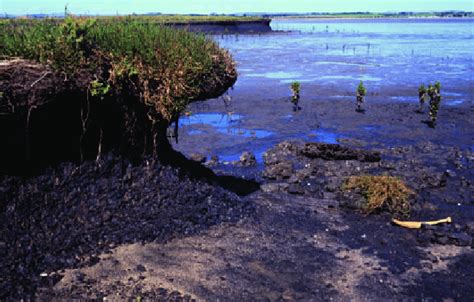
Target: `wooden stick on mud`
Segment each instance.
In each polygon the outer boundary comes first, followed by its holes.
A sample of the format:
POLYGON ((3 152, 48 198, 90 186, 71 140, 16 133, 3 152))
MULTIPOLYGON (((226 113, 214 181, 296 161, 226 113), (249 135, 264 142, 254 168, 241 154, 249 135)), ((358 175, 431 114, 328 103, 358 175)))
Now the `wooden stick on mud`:
POLYGON ((407 228, 414 229, 418 229, 422 227, 422 225, 434 225, 444 223, 450 223, 452 222, 451 217, 447 217, 447 218, 434 221, 425 221, 421 222, 411 221, 402 221, 395 219, 391 220, 394 221, 392 222, 400 226, 407 228))

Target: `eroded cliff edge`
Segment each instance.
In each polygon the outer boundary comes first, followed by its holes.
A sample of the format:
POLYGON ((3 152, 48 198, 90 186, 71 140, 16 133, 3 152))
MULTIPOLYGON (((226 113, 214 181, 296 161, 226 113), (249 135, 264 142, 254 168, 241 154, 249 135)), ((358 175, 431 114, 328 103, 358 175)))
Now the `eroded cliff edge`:
MULTIPOLYGON (((6 58, 0 62, 0 138, 2 145, 0 152, 0 174, 27 174, 50 165, 65 161, 80 162, 98 157, 107 152, 114 150, 132 160, 137 161, 144 155, 153 155, 170 148, 166 135, 166 128, 178 118, 188 103, 219 96, 235 83, 237 76, 234 62, 228 52, 218 47, 214 42, 187 32, 167 28, 155 29, 156 25, 124 24, 118 23, 85 25, 77 21, 72 21, 73 26, 52 24, 48 38, 56 34, 56 47, 43 52, 40 44, 31 54, 15 57, 16 52, 3 35, 7 47, 3 54, 6 58), (123 37, 111 31, 105 39, 102 32, 106 26, 122 26, 116 30, 139 30, 150 36, 157 30, 161 40, 151 41, 157 47, 152 52, 140 49, 131 42, 118 51, 120 45, 111 50, 107 48, 109 39, 113 42, 123 37), (59 33, 54 31, 61 26, 59 33), (66 38, 72 35, 71 42, 66 38)), ((23 26, 28 31, 37 24, 16 24, 12 32, 23 26)), ((27 53, 22 50, 19 54, 27 53)))

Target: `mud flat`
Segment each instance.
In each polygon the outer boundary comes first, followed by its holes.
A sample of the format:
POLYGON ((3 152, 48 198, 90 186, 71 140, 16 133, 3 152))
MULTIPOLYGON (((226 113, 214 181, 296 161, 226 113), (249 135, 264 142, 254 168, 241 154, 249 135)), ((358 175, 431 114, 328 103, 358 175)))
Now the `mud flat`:
POLYGON ((208 34, 252 34, 267 33, 272 32, 270 25, 271 19, 261 19, 263 20, 239 21, 216 21, 202 22, 180 23, 169 23, 168 25, 174 28, 182 29, 186 29, 192 32, 200 32, 208 34))
MULTIPOLYGON (((263 299, 391 299, 441 299, 468 300, 474 293, 472 287, 473 241, 474 231, 472 166, 474 157, 470 149, 455 145, 456 139, 448 140, 453 146, 423 140, 409 145, 377 143, 377 138, 369 135, 364 138, 336 138, 338 145, 297 140, 282 142, 264 150, 261 164, 244 159, 233 164, 209 163, 217 173, 257 179, 262 189, 241 197, 209 183, 209 177, 189 176, 200 164, 196 162, 192 169, 175 169, 151 160, 135 167, 119 156, 108 155, 98 162, 87 162, 80 166, 63 164, 43 175, 27 179, 4 177, 1 184, 2 194, 9 202, 2 218, 2 238, 10 238, 1 244, 6 261, 1 263, 9 273, 4 289, 16 296, 34 295, 41 299, 64 298, 147 298, 195 300, 238 299, 244 300, 263 299), (416 194, 410 198, 412 220, 426 220, 452 217, 454 223, 413 230, 404 229, 390 223, 392 216, 384 210, 365 217, 359 210, 365 199, 360 192, 347 192, 341 189, 347 177, 355 175, 385 175, 400 177, 416 194)), ((376 116, 389 112, 384 106, 367 108, 365 115, 359 115, 356 123, 372 114, 370 130, 377 129, 376 116)), ((434 130, 421 123, 423 117, 413 111, 413 118, 426 139, 430 137, 427 133, 443 133, 444 125, 434 130)), ((326 110, 333 112, 329 106, 319 106, 320 116, 335 120, 326 110)), ((346 106, 334 115, 357 114, 346 106)), ((412 119, 404 117, 398 126, 411 127, 412 119)), ((470 121, 457 118, 455 124, 463 125, 470 121)), ((346 127, 351 128, 351 119, 346 119, 346 127)), ((390 114, 401 113, 393 109, 390 114)))
POLYGON ((412 148, 395 148, 388 150, 365 150, 337 145, 294 141, 281 143, 264 153, 265 165, 261 190, 241 198, 237 213, 242 213, 239 219, 224 220, 196 234, 189 234, 164 242, 127 243, 110 247, 110 252, 100 254, 94 264, 49 273, 60 280, 52 286, 41 287, 38 294, 42 298, 128 298, 133 297, 193 300, 237 299, 241 300, 332 299, 448 299, 468 301, 474 293, 472 288, 473 240, 474 232, 471 196, 474 188, 467 176, 473 160, 472 153, 457 153, 425 142, 412 148), (390 214, 383 210, 367 217, 359 211, 364 199, 360 192, 345 192, 340 188, 348 175, 396 175, 405 182, 417 193, 409 199, 412 206, 411 219, 436 219, 450 215, 454 223, 413 230, 405 229, 392 224, 390 214), (438 157, 455 161, 465 156, 468 167, 442 172, 433 167, 424 166, 416 154, 436 150, 438 157), (453 193, 456 200, 449 201, 453 193))

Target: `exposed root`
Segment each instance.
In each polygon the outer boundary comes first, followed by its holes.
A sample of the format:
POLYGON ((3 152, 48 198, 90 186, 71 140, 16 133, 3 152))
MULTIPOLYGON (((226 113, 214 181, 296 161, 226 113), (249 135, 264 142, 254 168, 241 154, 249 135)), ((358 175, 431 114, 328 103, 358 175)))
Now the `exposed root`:
POLYGON ((42 76, 33 82, 30 86, 30 88, 33 88, 34 86, 48 75, 52 73, 50 71, 46 71, 42 76))
POLYGON ((88 97, 87 99, 87 111, 88 112, 84 113, 84 108, 81 108, 80 115, 81 115, 81 119, 82 133, 79 140, 80 162, 82 163, 84 159, 82 147, 84 138, 87 131, 87 126, 91 110, 90 105, 90 101, 88 97))
POLYGON ((174 135, 176 144, 178 144, 179 140, 178 142, 179 128, 179 117, 177 117, 174 122, 174 135))
POLYGON ((104 129, 100 128, 100 133, 98 147, 97 153, 96 162, 99 162, 101 157, 102 151, 103 132, 103 130, 104 129))
POLYGON ((31 156, 30 153, 30 140, 29 136, 30 130, 30 122, 32 111, 38 107, 34 105, 33 105, 28 108, 28 110, 26 122, 25 140, 26 150, 25 149, 26 160, 29 160, 31 156))

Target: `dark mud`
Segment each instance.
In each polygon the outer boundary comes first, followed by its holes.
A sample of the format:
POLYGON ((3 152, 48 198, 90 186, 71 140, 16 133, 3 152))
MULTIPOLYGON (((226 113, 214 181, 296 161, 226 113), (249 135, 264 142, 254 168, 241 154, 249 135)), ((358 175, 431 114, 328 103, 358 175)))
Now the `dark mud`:
MULTIPOLYGON (((426 141, 438 145, 468 150, 474 148, 474 123, 471 118, 474 114, 474 106, 469 104, 457 106, 448 106, 442 103, 438 115, 438 125, 434 130, 425 123, 429 120, 428 110, 426 106, 423 113, 417 113, 418 103, 385 103, 374 97, 367 97, 364 113, 355 112, 355 96, 348 95, 344 100, 329 100, 325 97, 313 96, 300 100, 301 111, 293 112, 289 98, 266 98, 242 96, 234 96, 228 107, 223 100, 218 99, 203 103, 193 104, 189 110, 195 115, 213 114, 225 121, 230 113, 240 117, 222 129, 203 120, 202 123, 186 123, 186 117, 182 118, 179 144, 175 144, 174 148, 186 154, 191 152, 200 153, 208 157, 214 155, 225 156, 235 154, 235 159, 244 151, 250 151, 261 156, 265 150, 284 140, 291 139, 299 139, 317 142, 338 143, 365 148, 386 148, 407 146, 426 141), (272 134, 260 137, 245 134, 257 130, 270 132, 272 134), (193 134, 192 130, 201 131, 193 134)), ((331 92, 320 89, 322 96, 331 92)), ((262 93, 268 90, 264 88, 262 93)))
POLYGON ((236 223, 218 225, 198 235, 172 241, 165 244, 123 245, 113 250, 112 254, 104 254, 96 265, 76 270, 65 270, 63 279, 54 287, 54 292, 61 297, 75 296, 95 298, 154 297, 159 288, 166 288, 197 300, 283 301, 288 300, 356 300, 427 299, 434 300, 453 299, 457 301, 468 301, 473 296, 471 267, 474 256, 471 248, 418 242, 421 231, 406 230, 389 224, 389 217, 382 215, 366 217, 341 209, 336 201, 277 193, 253 195, 252 200, 256 206, 256 213, 236 223))
MULTIPOLYGON (((207 250, 202 257, 220 257, 228 261, 205 269, 192 268, 193 278, 181 277, 179 284, 172 285, 205 300, 232 297, 247 300, 254 298, 274 300, 297 299, 307 300, 348 299, 450 299, 468 301, 473 296, 472 275, 474 222, 473 126, 474 106, 467 104, 460 106, 442 106, 439 113, 440 122, 434 130, 426 125, 427 111, 418 114, 416 104, 400 103, 366 102, 365 113, 355 113, 355 104, 349 95, 346 100, 325 101, 316 96, 301 102, 302 111, 293 113, 288 99, 262 99, 257 107, 253 98, 235 97, 231 106, 219 99, 203 105, 197 104, 190 109, 196 114, 223 112, 224 118, 228 111, 240 116, 238 124, 230 124, 227 134, 205 124, 183 126, 180 144, 174 146, 187 154, 188 144, 193 144, 192 150, 209 157, 214 154, 221 155, 222 160, 216 164, 214 159, 208 162, 217 173, 232 174, 262 181, 262 193, 251 198, 256 202, 259 214, 232 228, 235 233, 226 237, 228 226, 214 229, 222 236, 210 235, 174 243, 194 255, 199 253, 192 250, 195 244, 222 245, 222 251, 207 250), (411 199, 411 220, 434 220, 451 216, 454 223, 415 230, 406 230, 391 224, 391 215, 383 211, 365 218, 359 210, 365 199, 359 192, 343 192, 340 185, 351 175, 389 175, 399 177, 416 193, 411 199), (300 249, 305 237, 298 224, 317 234, 312 248, 300 249), (272 131, 273 136, 261 138, 239 135, 239 129, 272 131), (238 155, 245 151, 254 152, 258 162, 249 168, 242 164, 238 155), (234 240, 240 233, 247 234, 248 242, 234 240), (294 142, 287 142, 271 147, 286 137, 294 138, 294 142), (188 130, 201 129, 202 133, 189 135, 188 130), (338 146, 308 142, 338 142, 338 146), (235 262, 240 264, 232 270, 224 268, 235 262), (196 140, 215 143, 201 146, 196 140), (279 216, 272 212, 279 207, 279 216), (235 154, 230 161, 227 154, 235 154), (374 160, 363 161, 366 156, 374 160)), ((174 273, 166 268, 149 277, 155 278, 174 273)), ((174 244, 150 248, 172 249, 174 244)), ((181 259, 181 255, 174 254, 171 259, 181 259)))
MULTIPOLYGON (((240 117, 238 123, 228 122, 231 131, 219 131, 221 124, 183 124, 176 147, 190 157, 192 153, 201 153, 208 158, 206 164, 219 174, 257 180, 262 183, 261 190, 242 198, 223 189, 228 188, 243 195, 254 191, 258 185, 238 181, 228 176, 216 179, 210 170, 202 171, 203 156, 193 155, 197 161, 191 162, 176 154, 160 154, 167 166, 149 161, 137 166, 131 165, 124 158, 110 155, 98 163, 92 161, 80 166, 65 164, 32 178, 3 177, 0 187, 2 211, 0 251, 3 255, 1 289, 2 297, 77 298, 129 298, 142 297, 168 299, 308 300, 347 299, 450 299, 467 301, 473 296, 472 277, 474 203, 472 133, 472 106, 441 107, 438 127, 433 129, 422 123, 428 115, 416 113, 417 105, 366 103, 365 114, 356 113, 352 102, 343 101, 301 100, 301 112, 292 112, 290 103, 284 99, 266 101, 268 106, 249 106, 234 99, 230 110, 240 117), (416 193, 410 201, 412 205, 411 220, 425 220, 452 217, 454 223, 415 230, 407 230, 390 224, 391 215, 383 211, 366 217, 358 211, 364 198, 357 192, 342 192, 341 185, 348 176, 364 174, 399 176, 416 193), (209 157, 222 151, 234 151, 236 165, 209 157), (260 137, 240 135, 242 128, 249 131, 270 128, 273 135, 260 137), (316 141, 339 142, 339 146, 313 143, 316 141), (280 143, 285 137, 295 138, 294 142, 280 143), (190 134, 189 130, 201 130, 199 135, 190 134), (254 114, 262 119, 247 119, 254 114)), ((221 100, 192 105, 193 114, 229 111, 221 100)))
MULTIPOLYGON (((94 214, 96 205, 101 209, 110 192, 92 203, 81 201, 92 208, 85 213, 100 224, 76 230, 71 234, 100 234, 99 242, 85 244, 93 247, 93 253, 86 250, 84 254, 93 256, 95 261, 79 258, 72 263, 46 263, 36 271, 48 274, 37 294, 39 298, 100 298, 118 299, 142 297, 146 298, 195 300, 317 300, 418 299, 468 301, 474 294, 472 272, 474 242, 472 173, 470 167, 474 159, 472 152, 422 142, 414 146, 373 150, 294 141, 281 143, 265 152, 262 190, 240 199, 233 195, 201 183, 176 178, 176 170, 157 165, 128 167, 125 172, 112 171, 90 181, 98 184, 121 174, 116 198, 132 197, 127 206, 104 208, 112 214, 94 214), (412 205, 411 220, 427 220, 451 216, 454 223, 415 230, 404 229, 390 223, 391 215, 383 210, 369 216, 362 215, 359 210, 364 199, 360 192, 345 192, 340 188, 348 175, 387 174, 400 177, 417 193, 410 200, 412 205), (422 159, 429 153, 458 167, 446 170, 437 166, 427 166, 422 159), (273 170, 270 178, 267 171, 282 163, 285 168, 273 170), (214 213, 211 219, 200 211, 204 204, 208 213, 214 213), (116 229, 112 228, 114 217, 122 217, 116 229), (351 154, 352 159, 339 159, 340 154, 351 154), (324 158, 314 155, 325 150, 324 158), (203 200, 214 200, 211 206, 203 200)), ((65 214, 66 220, 83 215, 73 205, 71 209, 58 208, 58 220, 65 214)), ((97 184, 80 184, 81 192, 95 192, 97 184)), ((91 162, 84 167, 87 178, 90 167, 99 172, 104 169, 91 162)), ((23 190, 11 189, 22 193, 23 199, 36 191, 23 186, 23 190)), ((56 245, 67 238, 54 234, 56 245)), ((110 187, 98 186, 99 192, 108 191, 110 187)), ((50 187, 56 181, 43 177, 50 187)), ((56 190, 47 193, 48 198, 57 195, 56 190)), ((71 247, 85 248, 80 244, 72 243, 71 247)), ((32 227, 33 234, 40 234, 36 227, 32 227)), ((43 226, 42 230, 50 230, 51 226, 43 226)), ((77 251, 61 254, 76 255, 77 251)), ((244 163, 249 159, 247 154, 243 157, 244 163)), ((240 167, 241 171, 252 167, 240 167)))
POLYGON ((62 164, 40 176, 28 178, 2 177, 0 184, 0 252, 2 259, 0 266, 0 298, 33 298, 38 287, 53 284, 61 279, 60 273, 63 269, 91 265, 99 260, 99 255, 125 243, 166 242, 175 238, 198 233, 211 226, 226 221, 238 221, 244 214, 252 211, 252 204, 243 201, 236 195, 218 186, 220 181, 217 177, 213 180, 209 175, 199 178, 196 170, 186 173, 184 168, 178 169, 163 165, 148 158, 141 165, 135 166, 123 158, 110 154, 98 162, 87 162, 79 166, 72 164, 62 164))

